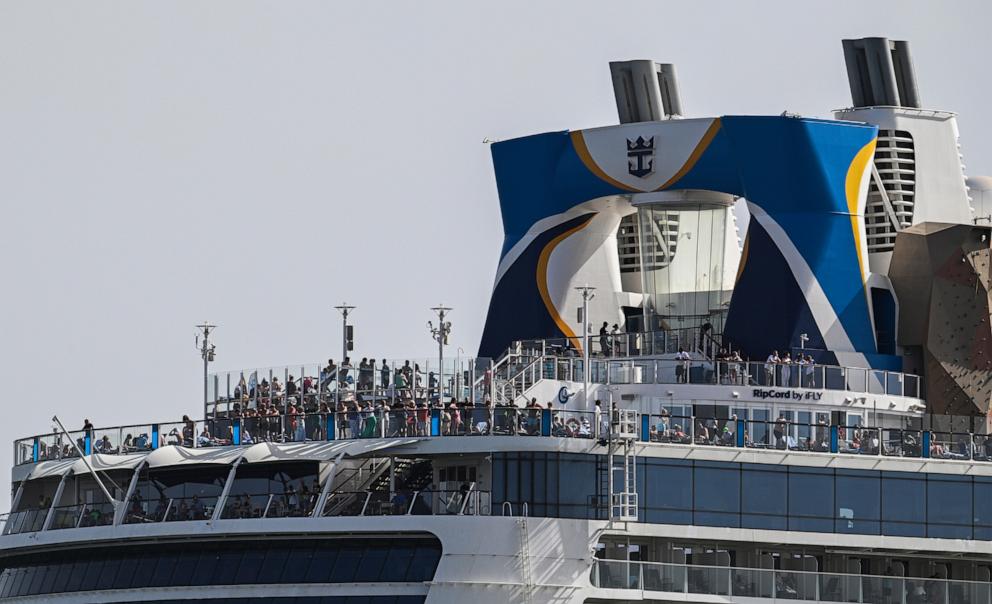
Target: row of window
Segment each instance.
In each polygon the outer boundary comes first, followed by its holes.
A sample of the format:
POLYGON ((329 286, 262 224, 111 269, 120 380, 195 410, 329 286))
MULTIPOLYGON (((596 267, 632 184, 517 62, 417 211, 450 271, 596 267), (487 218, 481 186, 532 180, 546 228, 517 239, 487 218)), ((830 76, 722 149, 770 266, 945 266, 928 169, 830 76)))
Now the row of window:
MULTIPOLYGON (((640 522, 818 532, 992 540, 992 478, 921 473, 868 471, 642 458, 637 464, 640 522)), ((493 506, 509 501, 517 505, 527 501, 531 515, 589 519, 605 517, 606 463, 602 456, 543 453, 506 453, 493 456, 493 506)))
POLYGON ((121 604, 259 604, 263 603, 268 604, 424 604, 426 596, 405 596, 311 596, 254 598, 181 599, 159 600, 143 600, 139 602, 126 602, 121 604))
POLYGON ((436 539, 422 538, 373 539, 360 539, 276 541, 236 541, 220 543, 194 543, 137 547, 109 547, 51 552, 2 560, 3 570, 0 574, 0 598, 19 596, 96 590, 180 586, 376 582, 424 582, 432 579, 441 555, 441 545, 436 539))

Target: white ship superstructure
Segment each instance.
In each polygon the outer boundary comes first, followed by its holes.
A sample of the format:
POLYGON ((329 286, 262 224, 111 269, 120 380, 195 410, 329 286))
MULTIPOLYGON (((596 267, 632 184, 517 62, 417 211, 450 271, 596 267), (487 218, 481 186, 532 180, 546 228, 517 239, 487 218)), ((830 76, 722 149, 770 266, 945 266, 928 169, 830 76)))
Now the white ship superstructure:
POLYGON ((198 418, 52 431, 15 441, 11 507, 0 537, 0 597, 15 602, 169 602, 334 604, 695 602, 992 603, 992 469, 987 356, 990 227, 982 224, 982 176, 965 180, 952 114, 921 109, 906 43, 869 39, 844 42, 855 106, 826 121, 793 116, 689 118, 681 104, 673 67, 642 60, 611 65, 621 125, 516 139, 493 145, 506 236, 479 358, 417 359, 240 369, 206 375, 203 413, 198 418), (732 207, 743 200, 753 216, 742 242, 732 207))

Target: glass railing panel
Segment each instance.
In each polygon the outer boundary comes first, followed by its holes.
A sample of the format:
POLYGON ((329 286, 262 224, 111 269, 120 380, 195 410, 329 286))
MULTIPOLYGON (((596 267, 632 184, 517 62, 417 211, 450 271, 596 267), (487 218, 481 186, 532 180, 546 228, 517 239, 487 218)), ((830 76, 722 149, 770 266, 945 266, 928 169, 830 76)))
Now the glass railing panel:
POLYGON ((693 566, 689 565, 687 569, 687 585, 689 593, 719 595, 729 595, 731 586, 731 568, 693 566))
POLYGON ((196 521, 209 520, 213 513, 214 507, 217 502, 217 497, 209 496, 202 497, 196 496, 190 497, 174 498, 169 501, 168 510, 164 517, 166 522, 187 521, 196 521))
POLYGON ((650 415, 649 422, 649 436, 648 440, 652 442, 682 444, 692 444, 693 440, 692 434, 693 418, 682 416, 673 416, 666 414, 650 415))
POLYGON ((930 457, 937 459, 949 459, 964 460, 971 459, 973 446, 972 441, 972 436, 969 434, 958 434, 951 432, 930 432, 930 457))
POLYGON ((493 409, 493 424, 492 433, 495 435, 517 435, 520 423, 518 417, 519 413, 517 409, 513 407, 497 407, 493 409))
POLYGON ((195 447, 200 448, 204 448, 220 446, 230 446, 233 442, 232 427, 229 420, 212 420, 202 421, 193 422, 193 430, 195 434, 195 447))
POLYGON ((638 589, 636 576, 632 578, 630 570, 632 566, 636 568, 636 564, 632 564, 625 561, 601 560, 597 563, 598 579, 598 587, 609 589, 638 589))
POLYGON ((723 446, 736 446, 737 442, 736 432, 738 428, 735 422, 729 419, 703 418, 696 416, 694 424, 694 442, 700 445, 723 446))
POLYGON ((840 427, 838 430, 838 452, 848 454, 878 455, 880 451, 879 429, 873 428, 851 427, 840 427))
POLYGON ((975 434, 973 437, 973 449, 974 453, 973 458, 978 461, 992 462, 992 436, 981 434, 975 434))
POLYGON ((720 384, 727 385, 748 385, 747 372, 747 365, 743 361, 733 360, 717 361, 717 369, 720 384))
POLYGON ((3 534, 16 534, 41 531, 43 527, 48 513, 48 507, 44 508, 32 508, 10 513, 3 534))
POLYGON ((370 498, 370 493, 366 492, 348 491, 339 491, 330 494, 327 499, 322 515, 327 516, 361 516, 366 507, 366 504, 370 498))
POLYGON ((873 394, 886 394, 886 372, 879 370, 872 370, 868 372, 868 387, 866 392, 873 394))
POLYGON ((178 446, 193 447, 194 439, 194 431, 192 425, 188 425, 183 422, 159 424, 160 446, 178 446))
POLYGON ((117 428, 110 428, 108 429, 97 429, 93 431, 92 445, 92 449, 94 453, 110 455, 115 455, 120 453, 120 447, 122 440, 121 430, 117 428))
POLYGON ((152 434, 153 432, 151 424, 141 424, 121 427, 120 431, 122 438, 120 449, 122 454, 152 451, 152 434))
POLYGON ((846 390, 847 388, 845 368, 836 366, 821 366, 823 370, 823 377, 822 388, 829 390, 846 390))
POLYGON ((78 526, 83 527, 106 526, 113 524, 115 510, 113 504, 106 502, 94 503, 84 504, 78 526))
POLYGON ((634 563, 639 571, 642 588, 647 591, 656 591, 684 593, 686 589, 686 575, 685 568, 679 565, 634 563))
POLYGON ((555 437, 576 438, 595 438, 595 413, 591 412, 565 411, 554 411, 552 414, 551 436, 555 437))
POLYGON ((758 597, 769 598, 773 597, 774 591, 774 579, 773 572, 768 570, 745 568, 730 568, 732 585, 732 595, 746 597, 758 597))
POLYGON ((922 432, 918 430, 905 430, 884 428, 881 429, 882 449, 882 454, 887 456, 918 457, 922 457, 922 432))
POLYGON ((87 506, 78 505, 72 505, 58 506, 53 509, 53 518, 49 530, 74 528, 80 525, 82 518, 82 514, 87 506))
POLYGON ((816 573, 776 570, 774 574, 775 586, 775 597, 779 599, 790 600, 819 601, 818 594, 818 582, 816 573))
POLYGON ((141 524, 161 522, 165 520, 167 513, 170 509, 170 500, 166 498, 152 499, 141 499, 134 497, 128 506, 123 518, 123 523, 128 524, 141 524))
POLYGON ((904 396, 904 374, 897 372, 886 372, 885 377, 885 389, 887 394, 891 395, 904 396))
POLYGON ((35 438, 26 438, 17 440, 14 443, 14 464, 18 465, 36 462, 34 455, 35 438))
POLYGON ((846 385, 847 390, 861 393, 866 392, 869 385, 869 374, 868 370, 860 368, 846 368, 847 377, 846 385))
POLYGON ((903 374, 904 390, 904 396, 916 398, 920 398, 920 380, 919 376, 908 374, 903 374))

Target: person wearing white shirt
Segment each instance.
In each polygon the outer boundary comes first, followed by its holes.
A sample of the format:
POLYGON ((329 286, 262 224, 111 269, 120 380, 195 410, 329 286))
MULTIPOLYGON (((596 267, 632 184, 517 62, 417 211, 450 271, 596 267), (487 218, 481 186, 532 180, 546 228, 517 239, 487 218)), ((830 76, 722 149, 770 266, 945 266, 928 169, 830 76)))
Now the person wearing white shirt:
POLYGON ((676 361, 676 375, 678 383, 688 383, 689 379, 689 372, 691 355, 681 347, 675 357, 676 361))
POLYGON ((766 360, 765 368, 766 376, 766 386, 775 386, 775 377, 776 367, 781 361, 776 350, 773 350, 766 360))
POLYGON ((792 361, 790 353, 786 352, 780 360, 781 364, 781 379, 780 386, 787 387, 791 386, 791 367, 792 361))

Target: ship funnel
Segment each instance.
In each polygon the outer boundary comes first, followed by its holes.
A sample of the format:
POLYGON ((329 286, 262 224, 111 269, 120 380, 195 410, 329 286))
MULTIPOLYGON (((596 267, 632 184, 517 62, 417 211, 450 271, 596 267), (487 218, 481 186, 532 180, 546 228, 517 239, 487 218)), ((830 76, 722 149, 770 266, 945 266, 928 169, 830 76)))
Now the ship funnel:
POLYGON ((886 38, 843 39, 842 42, 854 107, 893 106, 920 108, 919 95, 908 42, 890 40, 886 38))
POLYGON ((610 62, 610 67, 620 123, 628 123, 664 120, 683 116, 674 64, 661 64, 648 60, 610 62))

